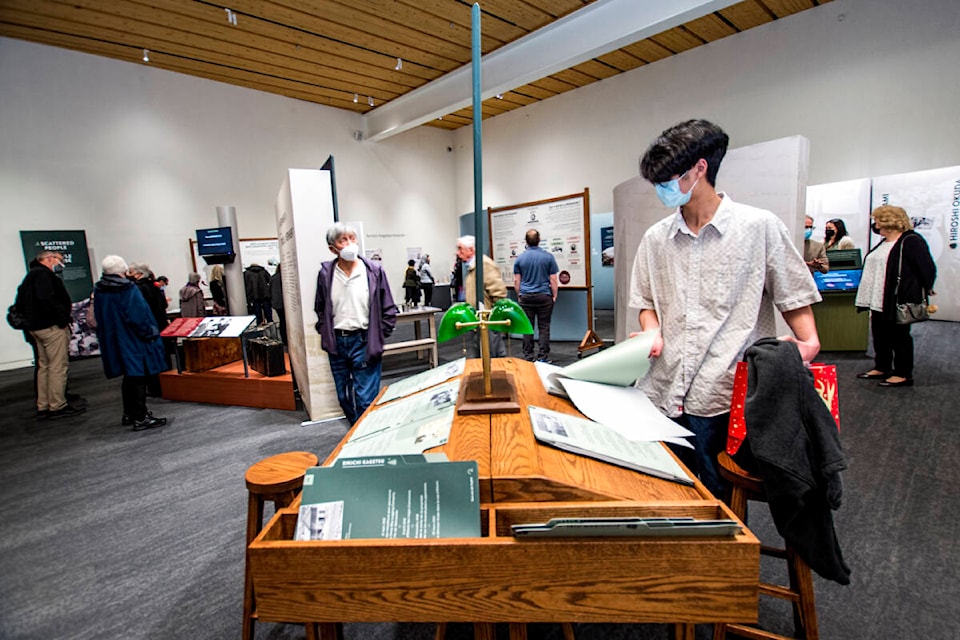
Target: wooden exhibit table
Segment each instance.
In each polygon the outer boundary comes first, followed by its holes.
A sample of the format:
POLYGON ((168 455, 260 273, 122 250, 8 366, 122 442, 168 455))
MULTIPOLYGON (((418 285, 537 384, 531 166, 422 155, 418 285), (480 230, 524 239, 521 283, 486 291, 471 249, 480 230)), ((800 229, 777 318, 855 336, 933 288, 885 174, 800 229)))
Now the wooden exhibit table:
MULTIPOLYGON (((699 483, 689 487, 536 443, 526 410, 515 414, 456 416, 448 443, 431 451, 444 451, 450 460, 477 460, 480 475, 482 538, 411 540, 389 539, 293 542, 298 502, 278 512, 248 548, 260 621, 314 622, 555 622, 678 623, 677 637, 693 638, 693 623, 757 621, 760 543, 747 529, 733 537, 707 537, 514 539, 511 524, 548 521, 552 517, 641 516, 691 516, 701 519, 737 517, 699 483)), ((509 371, 517 382, 521 402, 577 415, 570 402, 546 394, 531 362, 506 358, 493 360, 494 368, 509 371)), ((480 360, 468 360, 465 374, 480 370, 480 360)), ((331 632, 333 624, 323 624, 320 633, 331 632)), ((510 626, 522 638, 520 623, 510 626)))

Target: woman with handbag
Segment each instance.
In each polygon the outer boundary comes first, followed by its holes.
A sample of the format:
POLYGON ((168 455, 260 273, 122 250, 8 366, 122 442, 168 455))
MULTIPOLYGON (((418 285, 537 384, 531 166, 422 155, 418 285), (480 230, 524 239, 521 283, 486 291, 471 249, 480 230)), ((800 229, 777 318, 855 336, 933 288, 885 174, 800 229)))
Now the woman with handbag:
POLYGON ((880 379, 879 385, 885 387, 912 386, 914 352, 910 326, 914 322, 927 319, 928 298, 936 277, 936 267, 925 239, 913 230, 911 221, 903 208, 884 204, 871 212, 872 230, 884 238, 866 256, 855 304, 862 311, 869 310, 875 357, 875 367, 856 376, 863 379, 880 379))

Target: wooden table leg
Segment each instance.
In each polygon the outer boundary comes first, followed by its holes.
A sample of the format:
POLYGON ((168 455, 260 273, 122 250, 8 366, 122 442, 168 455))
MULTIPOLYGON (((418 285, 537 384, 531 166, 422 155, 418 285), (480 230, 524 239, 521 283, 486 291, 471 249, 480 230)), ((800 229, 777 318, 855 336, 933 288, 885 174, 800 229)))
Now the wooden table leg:
POLYGON ((445 640, 446 634, 447 623, 441 622, 437 624, 435 635, 435 640, 445 640))
MULTIPOLYGON (((247 556, 248 552, 245 546, 244 555, 244 565, 245 569, 244 586, 243 621, 242 640, 252 640, 254 636, 254 628, 255 620, 253 616, 255 609, 254 593, 252 581, 252 576, 247 556)), ((248 546, 260 532, 264 507, 261 497, 252 493, 248 493, 248 515, 246 533, 246 545, 248 546)))
POLYGON ((695 640, 695 624, 689 623, 675 623, 675 640, 695 640))
POLYGON ((474 623, 474 640, 496 640, 496 632, 495 623, 474 623))
POLYGON ((527 640, 527 627, 526 623, 509 623, 509 640, 527 640))
POLYGON ((571 623, 562 623, 562 628, 564 640, 575 640, 575 635, 571 623))

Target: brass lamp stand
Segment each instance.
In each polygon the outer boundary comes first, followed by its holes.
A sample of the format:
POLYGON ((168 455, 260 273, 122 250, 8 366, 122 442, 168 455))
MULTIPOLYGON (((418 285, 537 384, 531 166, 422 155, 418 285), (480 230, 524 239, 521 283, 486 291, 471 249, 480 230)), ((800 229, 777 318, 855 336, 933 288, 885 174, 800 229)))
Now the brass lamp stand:
POLYGON ((464 302, 454 305, 443 315, 438 332, 439 341, 444 341, 475 329, 479 331, 482 371, 464 376, 457 404, 457 413, 462 414, 499 413, 518 413, 521 409, 513 376, 504 371, 492 371, 489 330, 501 332, 514 331, 521 334, 533 334, 533 328, 525 313, 516 302, 508 299, 501 299, 489 311, 481 308, 478 312, 464 302))

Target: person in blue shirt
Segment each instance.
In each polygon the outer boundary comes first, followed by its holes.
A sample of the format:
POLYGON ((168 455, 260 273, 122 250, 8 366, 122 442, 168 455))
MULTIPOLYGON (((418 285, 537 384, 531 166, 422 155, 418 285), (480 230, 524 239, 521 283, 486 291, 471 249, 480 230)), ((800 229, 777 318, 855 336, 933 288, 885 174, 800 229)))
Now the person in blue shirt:
MULTIPOLYGON (((536 360, 549 363, 550 341, 550 327, 553 308, 556 301, 559 286, 558 275, 559 269, 556 261, 552 254, 540 248, 540 235, 538 230, 530 229, 525 234, 526 249, 517 259, 514 264, 514 286, 518 296, 518 302, 526 313, 532 324, 536 321, 539 338, 536 360)), ((524 357, 529 361, 533 361, 533 335, 524 335, 522 345, 524 357)))

